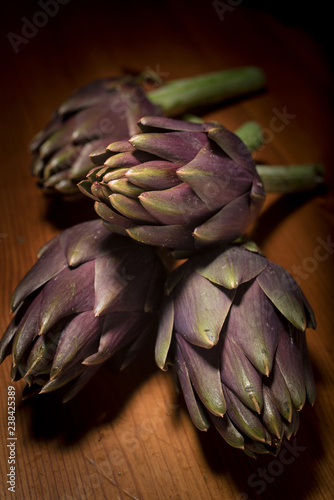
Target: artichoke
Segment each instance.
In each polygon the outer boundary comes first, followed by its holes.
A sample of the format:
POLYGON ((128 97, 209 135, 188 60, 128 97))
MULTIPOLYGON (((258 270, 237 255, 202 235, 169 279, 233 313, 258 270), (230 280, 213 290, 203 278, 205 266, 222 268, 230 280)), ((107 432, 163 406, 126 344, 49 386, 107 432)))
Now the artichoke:
POLYGON ((168 278, 156 344, 156 363, 164 371, 170 363, 174 366, 192 421, 201 430, 206 430, 212 422, 230 446, 242 449, 252 457, 260 453, 277 453, 284 438, 289 438, 297 432, 299 422, 298 413, 307 401, 313 405, 315 398, 315 386, 307 348, 305 332, 306 327, 316 328, 314 314, 304 295, 291 275, 280 266, 267 260, 252 243, 221 247, 191 258, 175 270, 168 278))
POLYGON ((265 199, 265 191, 250 152, 242 140, 217 122, 197 123, 162 117, 142 117, 139 123, 142 133, 134 136, 128 141, 118 141, 110 144, 104 154, 94 153, 90 156, 96 165, 79 185, 81 191, 95 200, 95 210, 111 231, 128 236, 142 243, 179 250, 193 250, 233 241, 244 233, 260 211, 265 199))
POLYGON ((64 197, 72 198, 79 193, 77 183, 84 178, 91 168, 89 156, 91 152, 103 149, 112 141, 123 140, 127 139, 138 131, 137 122, 142 116, 148 114, 157 115, 162 114, 161 110, 146 98, 144 90, 130 77, 118 77, 96 80, 79 89, 64 102, 54 114, 50 122, 31 142, 31 148, 34 158, 31 170, 41 186, 46 193, 61 193, 64 197))
POLYGON ((115 368, 122 369, 130 363, 155 327, 165 272, 160 260, 152 248, 141 245, 121 236, 111 234, 98 219, 76 225, 60 233, 41 249, 38 260, 18 285, 12 296, 11 305, 14 316, 0 342, 0 363, 8 354, 12 353, 12 379, 17 380, 23 377, 27 383, 23 396, 41 392, 49 392, 66 385, 67 393, 64 400, 70 400, 109 358, 115 368))
POLYGON ((91 168, 89 154, 95 150, 104 150, 111 142, 127 139, 139 131, 137 121, 142 117, 148 115, 170 116, 206 105, 225 101, 229 99, 244 96, 263 89, 265 82, 264 72, 258 67, 244 66, 193 77, 171 81, 145 92, 145 74, 134 77, 129 75, 95 80, 75 91, 55 112, 49 123, 45 127, 31 142, 31 151, 34 155, 31 171, 46 194, 60 194, 65 199, 74 199, 81 195, 76 184, 84 178, 91 168))

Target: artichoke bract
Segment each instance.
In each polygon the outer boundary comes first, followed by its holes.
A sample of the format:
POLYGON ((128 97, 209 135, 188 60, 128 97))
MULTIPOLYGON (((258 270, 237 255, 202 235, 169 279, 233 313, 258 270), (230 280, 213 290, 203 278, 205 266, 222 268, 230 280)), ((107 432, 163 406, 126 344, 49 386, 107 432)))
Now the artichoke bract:
POLYGON ((305 331, 307 327, 316 328, 316 322, 311 307, 293 277, 280 266, 267 260, 251 242, 245 245, 228 246, 193 257, 173 272, 167 279, 166 291, 156 343, 156 362, 161 369, 166 370, 169 364, 174 366, 192 421, 201 430, 206 430, 212 422, 226 442, 252 456, 262 453, 277 453, 284 438, 289 438, 297 432, 299 422, 298 413, 307 401, 313 405, 315 398, 315 386, 307 347, 305 331))
POLYGON ((264 187, 248 148, 238 136, 216 122, 196 123, 162 117, 153 116, 142 118, 138 123, 143 132, 135 135, 128 141, 120 141, 110 144, 104 154, 94 153, 90 156, 96 165, 89 173, 86 180, 79 183, 79 189, 94 200, 96 213, 103 219, 111 231, 128 236, 142 243, 177 250, 201 249, 222 243, 230 242, 243 235, 262 209, 265 198, 264 187))
POLYGON ((41 249, 38 260, 18 285, 12 296, 11 305, 14 316, 0 342, 0 363, 7 355, 12 354, 12 380, 24 378, 28 383, 23 393, 24 398, 30 394, 51 392, 67 384, 66 401, 72 398, 108 359, 115 369, 122 369, 130 363, 145 343, 156 324, 159 304, 162 294, 165 272, 160 260, 152 248, 141 245, 121 236, 110 233, 99 219, 82 223, 63 231, 41 249))
POLYGON ((130 76, 122 77, 106 78, 93 81, 74 92, 56 111, 48 124, 31 142, 31 151, 35 155, 31 169, 33 175, 37 178, 40 185, 46 193, 59 193, 71 199, 79 194, 77 183, 84 178, 91 168, 91 162, 89 156, 91 152, 104 149, 113 141, 127 139, 138 131, 137 121, 146 114, 159 115, 163 114, 162 110, 147 99, 144 89, 130 76))

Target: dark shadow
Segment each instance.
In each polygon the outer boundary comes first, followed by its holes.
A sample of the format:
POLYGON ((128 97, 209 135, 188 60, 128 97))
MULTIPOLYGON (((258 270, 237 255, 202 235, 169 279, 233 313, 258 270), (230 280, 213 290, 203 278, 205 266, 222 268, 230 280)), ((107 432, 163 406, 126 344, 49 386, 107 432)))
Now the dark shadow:
POLYGON ((98 218, 98 217, 94 209, 94 201, 91 199, 79 193, 79 197, 70 201, 65 200, 60 196, 45 196, 45 212, 43 215, 56 229, 63 230, 76 224, 98 218))
POLYGON ((73 399, 66 403, 61 402, 66 390, 60 389, 48 394, 37 395, 25 401, 21 401, 18 406, 18 411, 25 413, 27 419, 30 423, 30 429, 29 433, 34 440, 51 440, 58 437, 64 446, 71 446, 76 444, 90 431, 113 421, 122 411, 134 392, 158 370, 154 360, 154 339, 151 339, 143 350, 129 367, 119 372, 115 372, 111 367, 105 364, 95 376, 73 399))

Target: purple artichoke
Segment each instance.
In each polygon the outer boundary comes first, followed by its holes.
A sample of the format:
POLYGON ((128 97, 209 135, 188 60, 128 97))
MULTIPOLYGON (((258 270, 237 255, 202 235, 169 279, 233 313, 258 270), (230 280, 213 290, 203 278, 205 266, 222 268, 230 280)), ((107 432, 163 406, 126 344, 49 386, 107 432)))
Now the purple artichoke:
POLYGON ((0 362, 12 352, 12 376, 14 380, 24 378, 28 384, 24 392, 24 396, 37 392, 49 392, 71 383, 65 400, 71 399, 109 358, 119 369, 129 364, 145 342, 152 329, 156 327, 157 314, 165 275, 161 262, 152 248, 141 245, 121 236, 112 234, 104 228, 100 219, 79 224, 62 232, 43 247, 35 264, 18 285, 12 297, 11 306, 14 316, 0 342, 0 362))
POLYGON ((305 328, 316 327, 314 315, 304 295, 291 275, 280 266, 269 261, 248 244, 248 246, 232 246, 219 249, 191 258, 169 276, 156 345, 156 362, 161 369, 166 369, 168 363, 174 365, 191 418, 199 429, 206 430, 211 421, 229 445, 242 449, 248 454, 254 456, 259 453, 277 453, 284 437, 289 438, 297 431, 299 422, 298 413, 307 401, 313 405, 315 398, 315 387, 306 344, 305 328))
POLYGON ((84 178, 91 168, 89 154, 96 150, 104 150, 111 142, 126 140, 139 131, 137 121, 146 115, 173 116, 187 112, 191 109, 210 104, 220 103, 232 98, 243 97, 263 89, 265 82, 265 74, 259 67, 243 66, 192 77, 174 80, 162 84, 161 79, 150 70, 136 77, 126 76, 100 79, 92 82, 77 90, 60 106, 44 129, 31 142, 31 151, 35 156, 32 167, 32 172, 45 192, 49 194, 59 193, 65 198, 72 199, 81 195, 76 184, 84 178), (153 79, 151 74, 161 85, 145 93, 145 81, 153 79))
POLYGON ((144 117, 138 123, 143 132, 134 136, 128 141, 113 142, 103 154, 91 154, 92 160, 97 165, 79 185, 80 190, 95 200, 95 210, 113 232, 129 236, 142 243, 179 250, 199 249, 232 241, 244 234, 261 209, 265 198, 264 188, 249 150, 239 137, 218 123, 195 123, 161 117, 144 117))
POLYGON ((84 178, 91 168, 91 162, 89 156, 93 151, 104 150, 112 141, 125 140, 139 131, 137 124, 138 120, 146 114, 159 115, 164 114, 161 110, 147 99, 144 89, 132 78, 128 76, 101 79, 92 82, 74 92, 59 108, 54 114, 50 122, 31 142, 31 151, 35 154, 32 169, 32 174, 37 177, 40 185, 46 193, 59 193, 68 198, 80 195, 76 184, 84 178))

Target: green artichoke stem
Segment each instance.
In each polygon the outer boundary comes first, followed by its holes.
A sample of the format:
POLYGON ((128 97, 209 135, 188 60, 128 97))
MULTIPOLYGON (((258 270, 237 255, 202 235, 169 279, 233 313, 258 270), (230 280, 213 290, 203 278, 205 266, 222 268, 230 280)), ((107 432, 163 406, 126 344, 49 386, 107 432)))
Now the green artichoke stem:
POLYGON ((263 145, 264 139, 261 126, 257 122, 253 121, 247 121, 236 130, 235 129, 235 134, 242 140, 249 150, 252 153, 259 149, 263 145))
POLYGON ((256 169, 262 180, 267 193, 284 193, 303 192, 313 190, 323 183, 325 170, 323 165, 308 163, 309 164, 290 165, 286 166, 268 165, 256 165, 256 169))
MULTIPOLYGON (((267 193, 289 193, 307 191, 313 190, 324 182, 324 176, 325 170, 324 166, 319 164, 308 163, 305 164, 281 166, 271 165, 256 165, 256 169, 262 180, 267 193)), ((245 144, 251 153, 259 149, 263 144, 263 134, 260 125, 254 121, 247 121, 234 132, 245 144)))
POLYGON ((166 83, 160 87, 151 91, 147 95, 148 99, 154 104, 160 107, 170 117, 182 114, 193 108, 211 105, 224 101, 240 97, 262 90, 265 86, 266 80, 265 74, 261 68, 254 66, 243 66, 193 77, 174 80, 166 83))

